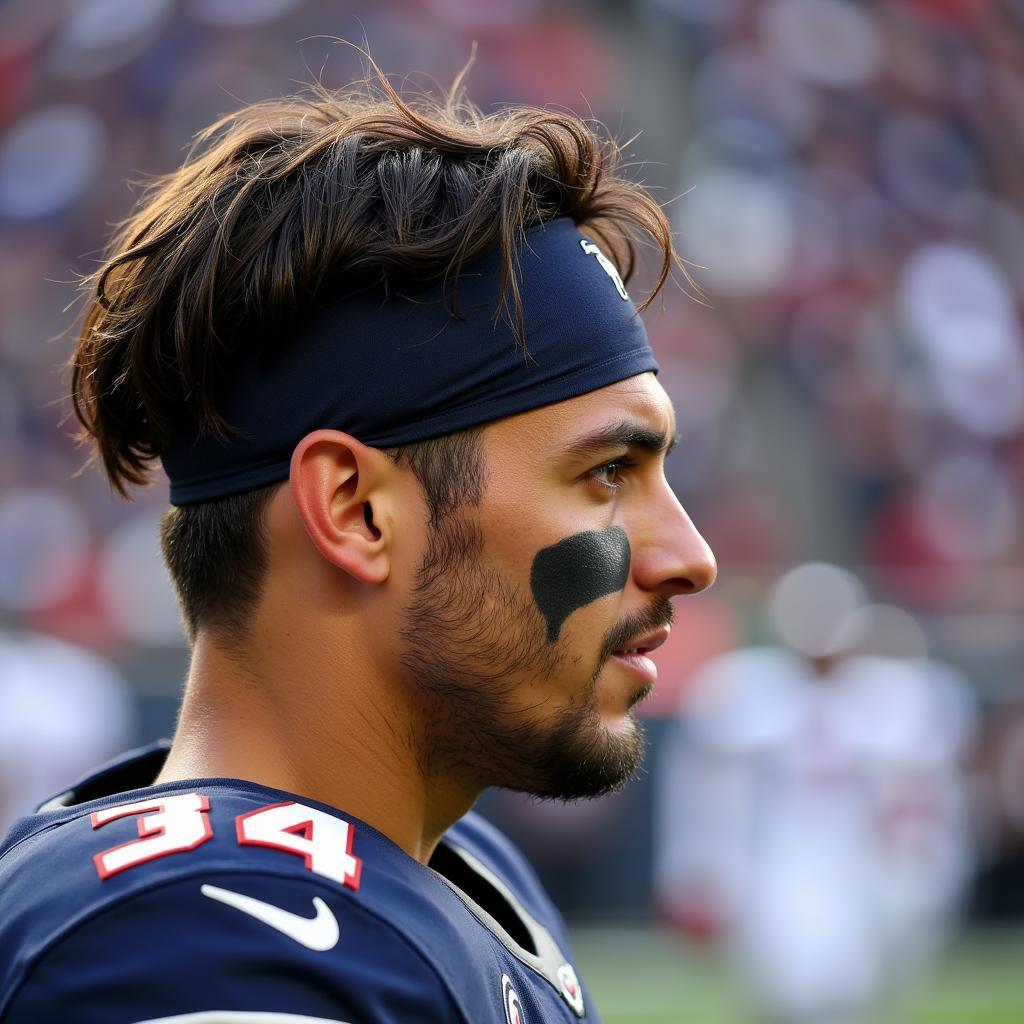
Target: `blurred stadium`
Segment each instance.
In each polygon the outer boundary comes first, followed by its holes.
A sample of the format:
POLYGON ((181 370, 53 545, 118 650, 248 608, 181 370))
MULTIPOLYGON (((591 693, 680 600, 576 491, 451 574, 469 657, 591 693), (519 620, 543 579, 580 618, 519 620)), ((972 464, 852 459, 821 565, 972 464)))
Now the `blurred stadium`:
POLYGON ((917 986, 885 1009, 885 1021, 1024 1021, 1024 704, 1020 678, 1024 652, 1024 4, 1021 0, 551 0, 4 0, 0 18, 0 824, 68 781, 66 774, 123 746, 169 733, 186 660, 175 603, 159 558, 156 525, 168 499, 162 480, 126 504, 114 498, 74 444, 62 366, 73 344, 75 276, 90 271, 112 224, 129 211, 134 180, 176 167, 195 131, 241 104, 288 92, 313 78, 337 86, 366 73, 360 56, 334 39, 365 43, 383 69, 413 89, 448 84, 477 45, 468 93, 481 108, 513 102, 560 106, 599 120, 628 145, 635 171, 667 204, 703 299, 672 290, 646 316, 683 435, 668 475, 720 560, 719 584, 689 604, 660 660, 660 689, 645 707, 651 749, 646 776, 616 798, 563 808, 495 793, 483 805, 527 850, 576 930, 581 961, 609 1024, 741 1021, 748 1009, 722 957, 660 925, 653 887, 655 768, 699 666, 728 650, 780 640, 762 606, 770 584, 794 564, 814 559, 850 568, 876 600, 910 612, 931 655, 968 679, 978 724, 963 769, 969 801, 973 869, 961 911, 965 926, 917 986))

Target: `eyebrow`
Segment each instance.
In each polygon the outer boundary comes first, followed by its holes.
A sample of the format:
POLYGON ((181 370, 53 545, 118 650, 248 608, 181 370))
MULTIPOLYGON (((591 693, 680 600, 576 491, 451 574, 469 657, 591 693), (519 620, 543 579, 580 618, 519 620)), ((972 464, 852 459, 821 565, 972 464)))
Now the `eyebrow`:
POLYGON ((624 448, 641 451, 651 455, 668 454, 674 449, 679 440, 678 434, 671 437, 631 420, 623 420, 612 423, 569 442, 563 449, 566 456, 582 459, 601 456, 614 448, 624 448))

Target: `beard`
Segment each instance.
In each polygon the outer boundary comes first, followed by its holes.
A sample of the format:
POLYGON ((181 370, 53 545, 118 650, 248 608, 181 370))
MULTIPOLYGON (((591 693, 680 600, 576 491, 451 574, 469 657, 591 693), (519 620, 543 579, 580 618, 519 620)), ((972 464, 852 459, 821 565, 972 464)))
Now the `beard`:
MULTIPOLYGON (((598 796, 621 789, 635 774, 643 758, 645 744, 642 727, 630 710, 628 730, 613 733, 601 719, 597 690, 600 675, 613 653, 642 632, 672 622, 672 606, 666 597, 658 597, 648 612, 617 623, 605 636, 589 671, 583 654, 574 654, 564 637, 548 642, 546 621, 528 593, 483 561, 484 539, 477 520, 457 513, 431 528, 426 551, 417 571, 412 598, 404 613, 401 660, 414 701, 421 705, 423 728, 418 744, 424 776, 453 772, 469 777, 482 787, 498 786, 549 798, 566 800, 598 796), (581 684, 567 706, 553 709, 549 683, 575 673, 581 684)), ((632 696, 631 706, 647 695, 649 687, 640 687, 632 696)))

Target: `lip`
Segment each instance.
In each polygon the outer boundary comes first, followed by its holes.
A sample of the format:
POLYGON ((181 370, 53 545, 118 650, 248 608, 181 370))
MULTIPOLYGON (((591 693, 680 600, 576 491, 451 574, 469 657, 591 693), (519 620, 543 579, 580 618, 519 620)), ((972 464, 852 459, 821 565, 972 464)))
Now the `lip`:
POLYGON ((625 657, 627 651, 637 651, 641 654, 647 654, 657 649, 667 641, 671 630, 669 626, 664 626, 659 629, 636 640, 630 641, 628 645, 612 653, 617 657, 625 657))
POLYGON ((657 665, 649 658, 640 654, 612 654, 613 659, 621 665, 635 677, 647 686, 653 686, 657 680, 657 665))
POLYGON ((645 685, 652 686, 657 682, 657 665, 646 655, 666 642, 670 632, 670 627, 662 628, 638 640, 631 642, 629 647, 622 651, 614 652, 612 657, 645 685))

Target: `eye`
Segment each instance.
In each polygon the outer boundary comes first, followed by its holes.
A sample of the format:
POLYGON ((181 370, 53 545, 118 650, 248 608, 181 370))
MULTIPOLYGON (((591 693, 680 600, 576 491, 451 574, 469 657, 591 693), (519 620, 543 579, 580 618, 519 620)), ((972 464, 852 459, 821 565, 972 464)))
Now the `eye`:
POLYGON ((611 490, 618 490, 621 486, 621 476, 624 471, 635 466, 637 462, 625 456, 603 464, 589 471, 588 476, 596 480, 604 487, 611 490))

